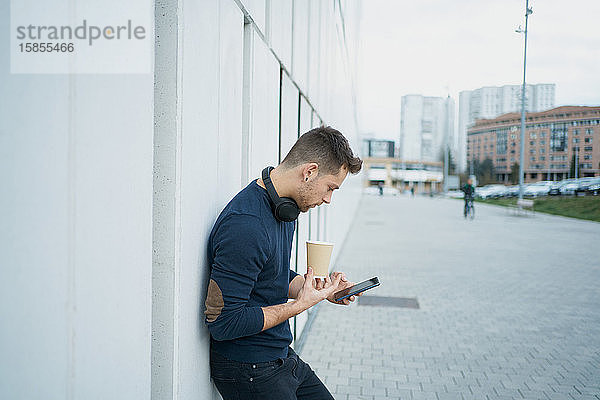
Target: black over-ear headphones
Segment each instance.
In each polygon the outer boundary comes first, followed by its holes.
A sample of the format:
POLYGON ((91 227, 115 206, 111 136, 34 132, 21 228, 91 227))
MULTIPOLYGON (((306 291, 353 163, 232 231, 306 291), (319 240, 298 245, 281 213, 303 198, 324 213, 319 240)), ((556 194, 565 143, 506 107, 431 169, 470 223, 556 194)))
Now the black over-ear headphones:
POLYGON ((263 169, 262 174, 262 179, 269 196, 274 214, 277 220, 284 222, 292 222, 298 218, 300 210, 296 202, 292 199, 288 197, 279 197, 270 178, 270 173, 274 168, 269 166, 263 169))

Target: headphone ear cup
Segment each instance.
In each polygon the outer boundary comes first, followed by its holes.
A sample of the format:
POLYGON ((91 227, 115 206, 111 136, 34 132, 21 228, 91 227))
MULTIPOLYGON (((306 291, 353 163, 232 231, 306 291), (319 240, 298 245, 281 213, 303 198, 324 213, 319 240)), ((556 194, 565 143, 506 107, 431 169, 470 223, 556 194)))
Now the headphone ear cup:
POLYGON ((300 210, 296 202, 292 198, 286 197, 279 197, 270 178, 270 173, 274 168, 269 166, 262 170, 262 178, 268 194, 274 214, 275 218, 284 222, 292 222, 298 218, 300 210))
POLYGON ((276 205, 275 214, 278 219, 284 222, 291 222, 297 219, 299 215, 300 210, 297 204, 293 199, 287 198, 280 198, 280 202, 276 205))

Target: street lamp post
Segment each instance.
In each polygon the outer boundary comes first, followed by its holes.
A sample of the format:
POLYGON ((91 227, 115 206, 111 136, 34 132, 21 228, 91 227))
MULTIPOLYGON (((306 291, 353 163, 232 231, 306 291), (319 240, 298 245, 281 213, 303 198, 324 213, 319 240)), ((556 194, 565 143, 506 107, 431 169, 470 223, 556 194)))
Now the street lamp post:
POLYGON ((528 20, 528 16, 532 13, 532 9, 529 6, 529 0, 526 0, 525 28, 524 31, 518 30, 518 32, 524 33, 524 52, 523 73, 523 77, 521 105, 521 123, 520 142, 519 185, 519 199, 522 200, 524 192, 524 153, 525 131, 525 113, 526 91, 526 66, 527 44, 528 20))
POLYGON ((578 158, 578 154, 579 146, 576 146, 575 149, 575 157, 574 155, 575 161, 575 176, 573 176, 577 179, 579 178, 578 173, 578 165, 579 161, 578 158))
POLYGON ((445 119, 445 125, 444 156, 444 177, 443 192, 446 193, 448 192, 448 187, 449 167, 448 162, 449 164, 449 153, 448 155, 449 149, 449 103, 450 97, 448 93, 448 97, 446 101, 446 105, 445 110, 446 108, 445 119))

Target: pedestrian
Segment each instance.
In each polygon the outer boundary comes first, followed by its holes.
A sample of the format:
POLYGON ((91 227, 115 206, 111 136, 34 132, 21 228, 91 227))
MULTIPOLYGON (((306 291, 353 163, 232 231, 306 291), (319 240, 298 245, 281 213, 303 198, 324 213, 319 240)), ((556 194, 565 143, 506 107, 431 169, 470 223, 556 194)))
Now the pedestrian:
POLYGON ((415 197, 414 196, 415 192, 414 187, 412 184, 410 187, 411 196, 415 197))
MULTIPOLYGON (((334 304, 333 293, 353 285, 342 272, 335 272, 323 279, 315 278, 311 267, 303 277, 290 269, 290 258, 295 222, 298 214, 332 200, 332 193, 341 186, 348 173, 358 174, 363 162, 354 155, 345 137, 338 131, 330 127, 320 127, 307 132, 299 138, 280 165, 263 169, 261 178, 254 180, 236 195, 222 211, 214 225, 208 243, 210 274, 206 299, 205 319, 210 335, 210 357, 211 377, 224 400, 239 399, 334 399, 328 390, 308 365, 289 346, 292 340, 288 319, 326 299, 334 304)), ((354 296, 341 302, 346 305, 355 300, 354 296)))
POLYGON ((382 196, 383 196, 384 192, 383 194, 383 183, 381 182, 378 183, 378 187, 379 195, 382 196))

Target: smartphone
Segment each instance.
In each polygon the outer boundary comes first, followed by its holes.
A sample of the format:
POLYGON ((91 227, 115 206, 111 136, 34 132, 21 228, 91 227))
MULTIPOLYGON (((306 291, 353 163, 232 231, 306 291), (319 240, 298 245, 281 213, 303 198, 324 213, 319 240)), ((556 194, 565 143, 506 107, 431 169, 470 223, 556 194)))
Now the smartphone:
POLYGON ((380 285, 378 277, 374 277, 370 279, 354 285, 350 287, 335 293, 334 296, 334 301, 338 302, 349 297, 380 285))

